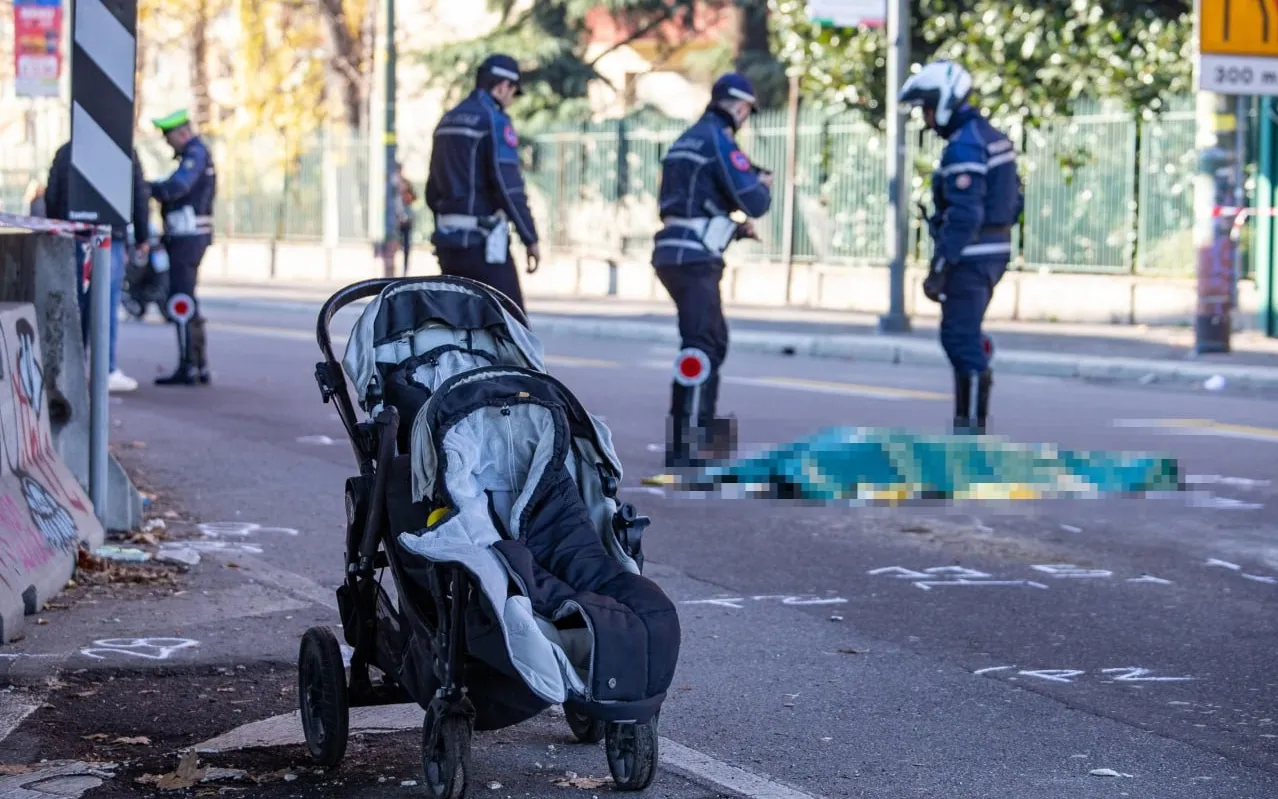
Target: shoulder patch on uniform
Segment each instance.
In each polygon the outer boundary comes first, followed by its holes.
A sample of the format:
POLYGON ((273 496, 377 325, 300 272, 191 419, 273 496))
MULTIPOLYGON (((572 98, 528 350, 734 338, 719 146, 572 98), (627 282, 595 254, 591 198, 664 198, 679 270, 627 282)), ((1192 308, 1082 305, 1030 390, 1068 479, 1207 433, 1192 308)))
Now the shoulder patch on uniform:
POLYGON ((182 167, 189 170, 195 168, 195 162, 193 158, 189 158, 184 159, 182 163, 182 167))
POLYGON ((742 172, 746 172, 750 170, 751 166, 750 162, 746 155, 739 150, 735 150, 730 154, 729 159, 735 168, 742 172))
POLYGON ((970 187, 972 182, 970 175, 963 173, 955 177, 955 185, 957 189, 964 190, 970 187))
POLYGON ((506 124, 503 133, 503 138, 508 145, 512 147, 517 147, 519 143, 518 135, 511 124, 506 124))

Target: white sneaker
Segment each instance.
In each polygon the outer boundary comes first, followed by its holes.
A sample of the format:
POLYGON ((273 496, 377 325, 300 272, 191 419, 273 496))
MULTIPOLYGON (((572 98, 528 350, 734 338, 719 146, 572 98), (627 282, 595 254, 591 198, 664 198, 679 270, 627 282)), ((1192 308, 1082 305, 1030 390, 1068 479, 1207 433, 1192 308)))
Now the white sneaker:
POLYGON ((108 383, 108 389, 109 393, 118 393, 131 392, 137 389, 138 385, 137 381, 129 377, 118 369, 109 374, 108 383))

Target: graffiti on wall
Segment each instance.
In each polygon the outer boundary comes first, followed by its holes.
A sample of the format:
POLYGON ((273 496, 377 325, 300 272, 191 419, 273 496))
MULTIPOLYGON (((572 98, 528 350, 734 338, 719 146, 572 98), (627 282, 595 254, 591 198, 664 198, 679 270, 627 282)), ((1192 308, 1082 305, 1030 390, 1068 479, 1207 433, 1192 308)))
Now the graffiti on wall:
POLYGON ((5 574, 29 572, 57 556, 75 552, 81 535, 76 518, 90 513, 82 490, 56 455, 48 421, 43 370, 39 354, 37 333, 28 315, 13 314, 4 319, 10 324, 0 324, 0 476, 6 488, 0 492, 0 525, 7 533, 0 541, 0 581, 8 585, 5 574))

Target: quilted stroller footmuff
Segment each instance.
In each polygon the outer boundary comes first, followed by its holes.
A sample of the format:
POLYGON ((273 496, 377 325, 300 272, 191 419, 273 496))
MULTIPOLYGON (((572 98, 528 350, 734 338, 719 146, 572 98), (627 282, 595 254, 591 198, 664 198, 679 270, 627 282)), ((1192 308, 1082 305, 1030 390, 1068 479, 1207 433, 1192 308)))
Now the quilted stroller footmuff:
POLYGON ((439 564, 461 564, 472 576, 504 636, 505 652, 474 652, 475 657, 501 659, 493 667, 517 672, 532 692, 548 702, 567 702, 584 715, 601 720, 647 722, 660 708, 673 677, 679 653, 681 631, 675 606, 656 584, 624 565, 606 547, 574 475, 577 464, 573 438, 592 435, 588 420, 575 419, 565 391, 553 378, 527 370, 498 367, 471 371, 446 381, 419 412, 412 429, 413 499, 449 509, 433 527, 398 536, 409 575, 417 557, 439 564))

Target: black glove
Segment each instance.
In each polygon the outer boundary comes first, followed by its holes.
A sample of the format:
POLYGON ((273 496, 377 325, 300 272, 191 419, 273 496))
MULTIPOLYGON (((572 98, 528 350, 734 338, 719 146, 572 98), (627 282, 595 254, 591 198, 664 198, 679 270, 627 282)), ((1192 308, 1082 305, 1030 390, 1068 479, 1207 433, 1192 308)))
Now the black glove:
POLYGON ((938 255, 933 258, 928 275, 923 284, 923 290, 926 297, 935 302, 940 303, 945 301, 944 288, 949 265, 943 256, 938 255))

